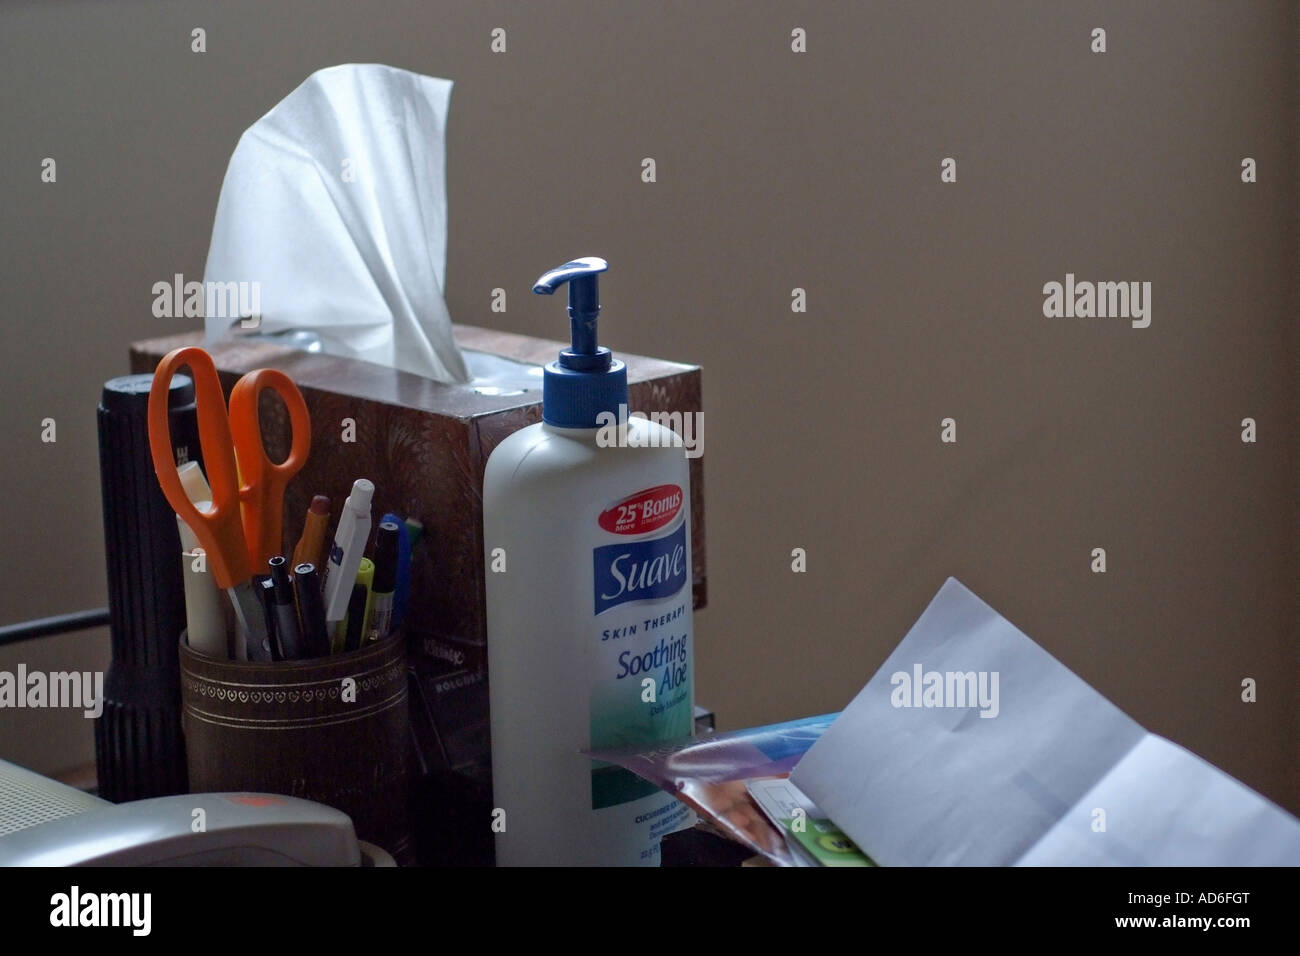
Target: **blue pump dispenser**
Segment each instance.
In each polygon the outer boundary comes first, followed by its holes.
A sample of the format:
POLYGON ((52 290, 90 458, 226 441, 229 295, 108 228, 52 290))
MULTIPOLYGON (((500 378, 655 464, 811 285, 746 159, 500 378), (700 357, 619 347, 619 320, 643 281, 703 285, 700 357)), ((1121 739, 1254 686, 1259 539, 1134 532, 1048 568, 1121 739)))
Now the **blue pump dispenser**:
POLYGON ((567 282, 569 287, 568 311, 571 321, 571 347, 560 352, 557 360, 545 366, 543 377, 543 421, 552 426, 568 428, 595 428, 599 426, 598 415, 605 411, 617 415, 619 406, 628 404, 626 364, 613 358, 610 350, 597 344, 597 319, 600 309, 597 275, 608 270, 608 263, 599 257, 583 257, 566 263, 543 274, 533 286, 533 293, 550 295, 567 282))

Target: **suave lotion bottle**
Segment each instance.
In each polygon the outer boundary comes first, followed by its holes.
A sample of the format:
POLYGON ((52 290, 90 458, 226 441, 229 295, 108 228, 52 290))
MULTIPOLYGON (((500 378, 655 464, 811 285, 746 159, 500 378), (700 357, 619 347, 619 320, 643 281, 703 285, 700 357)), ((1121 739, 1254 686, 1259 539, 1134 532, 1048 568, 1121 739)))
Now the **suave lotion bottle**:
POLYGON ((573 344, 543 370, 543 421, 514 432, 493 451, 486 465, 483 495, 490 709, 496 855, 498 865, 658 865, 660 837, 692 819, 684 804, 629 772, 583 756, 584 749, 653 744, 691 734, 694 720, 690 497, 687 459, 674 431, 641 417, 629 417, 626 366, 597 344, 598 274, 609 268, 604 260, 588 256, 543 274, 532 291, 549 295, 567 281, 573 344))

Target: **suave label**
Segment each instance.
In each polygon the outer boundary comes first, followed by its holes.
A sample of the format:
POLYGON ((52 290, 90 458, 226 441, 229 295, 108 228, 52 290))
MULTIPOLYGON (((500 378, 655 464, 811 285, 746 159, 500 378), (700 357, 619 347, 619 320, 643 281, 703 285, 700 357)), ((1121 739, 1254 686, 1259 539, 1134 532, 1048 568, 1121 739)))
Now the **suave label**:
MULTIPOLYGON (((693 720, 691 621, 692 598, 687 513, 682 489, 674 484, 645 489, 606 508, 597 521, 615 542, 593 548, 594 624, 591 682, 590 739, 592 748, 647 746, 692 734, 693 720)), ((660 792, 658 787, 621 768, 593 760, 592 779, 592 808, 601 810, 660 792)))

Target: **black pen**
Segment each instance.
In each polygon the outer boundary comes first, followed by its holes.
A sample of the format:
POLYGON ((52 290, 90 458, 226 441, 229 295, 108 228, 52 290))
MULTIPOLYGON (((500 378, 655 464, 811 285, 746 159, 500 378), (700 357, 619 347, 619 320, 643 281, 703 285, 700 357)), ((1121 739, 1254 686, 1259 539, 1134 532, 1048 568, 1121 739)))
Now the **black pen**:
POLYGON ((257 645, 250 639, 247 645, 247 657, 249 661, 262 662, 272 662, 278 659, 275 629, 276 619, 272 604, 272 582, 269 575, 255 575, 253 578, 254 592, 257 596, 263 613, 266 635, 265 641, 261 645, 257 645))
POLYGON ((365 584, 359 583, 354 585, 347 609, 345 637, 343 651, 350 651, 356 650, 360 647, 365 615, 365 610, 369 595, 369 591, 365 584))
POLYGON ((288 569, 288 560, 282 555, 275 555, 269 559, 273 587, 272 606, 276 624, 276 635, 282 659, 288 661, 300 659, 303 655, 303 648, 292 584, 288 569))
POLYGON ((364 627, 363 641, 377 641, 387 637, 391 629, 397 574, 400 526, 395 522, 385 521, 378 526, 375 549, 374 571, 369 612, 364 627))
POLYGON ((330 643, 326 628, 325 613, 319 575, 313 563, 301 563, 294 568, 294 581, 301 617, 301 629, 303 648, 307 657, 316 658, 328 656, 330 652, 330 643))

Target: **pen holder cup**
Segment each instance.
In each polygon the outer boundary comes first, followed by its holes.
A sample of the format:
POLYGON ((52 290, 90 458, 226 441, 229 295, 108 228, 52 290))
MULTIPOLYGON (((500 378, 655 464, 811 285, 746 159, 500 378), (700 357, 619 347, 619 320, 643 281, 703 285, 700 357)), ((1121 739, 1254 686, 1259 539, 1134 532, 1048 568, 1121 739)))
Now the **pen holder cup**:
POLYGON ((407 820, 409 745, 408 674, 404 639, 398 634, 358 650, 317 659, 268 664, 210 658, 190 649, 184 631, 180 639, 181 696, 190 792, 252 791, 281 794, 313 800, 349 814, 359 838, 385 849, 400 862, 409 862, 413 854, 407 820))

